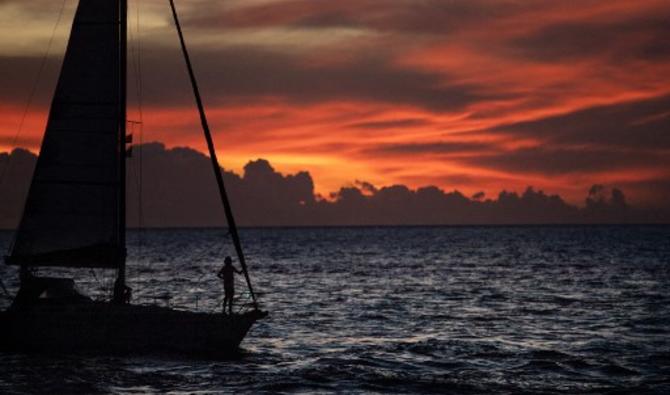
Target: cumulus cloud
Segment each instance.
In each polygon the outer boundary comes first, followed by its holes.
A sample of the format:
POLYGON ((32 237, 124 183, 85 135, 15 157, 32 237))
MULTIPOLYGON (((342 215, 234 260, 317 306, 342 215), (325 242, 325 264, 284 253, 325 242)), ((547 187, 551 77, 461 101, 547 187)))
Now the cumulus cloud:
MULTIPOLYGON (((621 190, 595 184, 588 192, 584 207, 580 208, 567 203, 560 197, 529 187, 522 193, 503 191, 494 199, 484 199, 484 192, 479 192, 470 199, 458 191, 447 192, 433 185, 410 190, 406 185, 391 185, 378 188, 368 182, 358 181, 352 186, 342 187, 327 200, 315 195, 312 177, 306 172, 285 175, 276 171, 268 161, 260 159, 248 162, 241 176, 222 169, 224 179, 238 223, 245 226, 403 225, 484 224, 587 223, 661 222, 670 220, 670 211, 645 211, 629 206, 621 190)), ((167 148, 158 142, 134 147, 134 155, 128 165, 128 226, 162 227, 199 226, 223 226, 225 222, 209 159, 202 154, 189 148, 167 148)), ((18 221, 36 157, 27 151, 18 149, 9 154, 0 154, 0 169, 8 169, 0 194, 1 217, 0 227, 13 229, 18 221)))
MULTIPOLYGON (((530 184, 557 192, 570 203, 580 202, 590 185, 601 182, 623 186, 631 201, 662 205, 668 201, 668 173, 670 86, 664 76, 670 73, 668 26, 669 8, 666 1, 588 0, 577 2, 526 1, 360 0, 321 1, 295 0, 206 2, 202 0, 185 0, 177 5, 214 133, 226 137, 238 166, 249 157, 270 158, 277 169, 295 171, 303 164, 319 182, 314 187, 323 195, 356 178, 374 181, 376 185, 407 185, 411 191, 430 183, 444 190, 457 188, 470 195, 481 190, 491 197, 504 187, 520 190, 530 184)), ((172 146, 186 145, 203 149, 188 132, 198 126, 185 70, 166 2, 140 2, 145 131, 169 131, 152 137, 172 146)), ((0 72, 3 88, 0 92, 0 149, 9 150, 58 13, 59 4, 43 0, 30 1, 8 0, 0 2, 0 72)), ((75 4, 68 2, 30 112, 17 144, 37 150, 75 4)), ((133 24, 130 36, 129 117, 135 120, 137 33, 133 24)))

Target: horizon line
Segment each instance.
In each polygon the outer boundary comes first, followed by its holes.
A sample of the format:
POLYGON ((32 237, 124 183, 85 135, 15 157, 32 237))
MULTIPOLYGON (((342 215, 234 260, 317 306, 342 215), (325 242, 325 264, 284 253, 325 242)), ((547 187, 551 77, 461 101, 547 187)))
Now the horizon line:
MULTIPOLYGON (((238 229, 326 229, 349 228, 465 228, 469 227, 492 228, 500 228, 509 227, 522 228, 545 227, 634 227, 638 226, 653 227, 665 227, 670 226, 670 222, 595 222, 591 223, 587 222, 581 223, 502 223, 498 224, 494 223, 479 224, 475 223, 470 224, 466 223, 458 224, 381 224, 375 225, 371 224, 333 225, 265 225, 249 226, 245 225, 237 226, 238 229)), ((229 228, 225 226, 204 226, 168 226, 162 227, 158 226, 142 227, 127 227, 126 230, 136 231, 149 230, 153 231, 176 230, 224 230, 229 228)), ((0 232, 14 232, 18 230, 17 228, 0 228, 0 232)))

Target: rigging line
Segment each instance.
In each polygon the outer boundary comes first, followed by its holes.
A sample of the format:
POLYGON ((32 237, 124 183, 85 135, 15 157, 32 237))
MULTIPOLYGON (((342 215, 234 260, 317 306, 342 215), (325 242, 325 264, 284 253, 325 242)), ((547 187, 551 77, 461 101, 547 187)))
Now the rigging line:
MULTIPOLYGON (((200 275, 195 282, 198 286, 202 285, 204 277, 208 275, 211 276, 216 276, 217 267, 215 265, 215 269, 212 273, 208 270, 203 271, 200 275)), ((203 258, 211 252, 211 249, 203 249, 199 254, 193 261, 196 262, 202 263, 203 258)), ((217 253, 219 258, 224 251, 225 247, 223 243, 218 243, 219 247, 217 253)), ((219 261, 215 259, 215 263, 219 261)))
POLYGON ((11 300, 13 298, 5 286, 1 278, 0 281, 0 288, 2 288, 3 292, 7 298, 11 300))
MULTIPOLYGON (((193 261, 195 262, 202 263, 203 257, 204 259, 206 255, 208 255, 210 251, 206 249, 203 249, 199 254, 193 261)), ((216 268, 213 273, 206 270, 202 273, 201 274, 196 281, 196 284, 200 285, 202 282, 203 278, 207 275, 211 275, 216 273, 216 268)), ((218 251, 220 252, 223 247, 218 251)))
POLYGON ((143 172, 142 163, 142 151, 141 147, 143 142, 143 106, 141 56, 140 15, 140 3, 138 0, 136 7, 135 29, 128 29, 131 49, 130 54, 130 64, 133 69, 138 121, 127 121, 131 126, 131 135, 139 135, 139 145, 133 144, 138 160, 134 162, 135 166, 131 166, 133 175, 132 178, 135 183, 137 194, 137 225, 138 229, 137 238, 137 256, 142 257, 143 233, 143 217, 142 176, 143 172))
POLYGON ((138 104, 139 130, 138 159, 139 173, 138 200, 138 226, 139 230, 138 237, 138 254, 141 258, 144 239, 143 224, 143 151, 142 147, 143 143, 143 94, 142 71, 142 43, 140 25, 140 1, 136 1, 136 34, 135 34, 137 54, 135 58, 136 64, 137 106, 138 104))
POLYGON ((133 78, 135 85, 135 90, 138 121, 127 121, 131 126, 131 135, 138 135, 139 140, 139 144, 133 144, 132 147, 138 153, 134 156, 137 158, 132 169, 137 190, 137 226, 138 230, 137 237, 137 255, 142 256, 143 232, 143 193, 142 189, 143 179, 142 147, 143 141, 143 106, 141 54, 140 15, 140 2, 137 0, 135 12, 135 29, 128 29, 129 35, 129 42, 131 47, 130 56, 130 63, 133 70, 133 78))
POLYGON ((241 245, 230 202, 226 192, 220 165, 219 165, 203 104, 200 95, 197 83, 183 35, 175 6, 174 0, 169 0, 174 21, 187 69, 193 92, 200 117, 201 125, 205 136, 214 174, 217 182, 220 197, 224 210, 235 249, 256 309, 258 308, 256 299, 248 272, 245 257, 241 245))
MULTIPOLYGON (((133 173, 131 179, 134 180, 137 190, 141 190, 141 168, 137 170, 137 166, 130 166, 131 172, 133 173)), ((142 247, 141 233, 142 229, 141 226, 142 226, 140 218, 138 220, 138 225, 137 246, 137 250, 138 260, 141 259, 142 253, 141 251, 142 247)), ((138 204, 138 212, 141 213, 141 197, 137 200, 140 200, 138 204)), ((134 133, 134 123, 131 129, 134 133)))
MULTIPOLYGON (((130 178, 135 182, 135 186, 138 191, 139 191, 141 182, 138 169, 134 166, 129 166, 130 170, 133 174, 132 178, 131 176, 130 178)), ((132 134, 135 130, 135 124, 131 122, 131 132, 132 134)))
MULTIPOLYGON (((62 19, 64 9, 67 0, 63 0, 61 4, 56 22, 54 26, 44 54, 40 64, 36 78, 31 90, 23 113, 16 133, 12 140, 11 146, 14 148, 23 129, 28 112, 31 106, 44 70, 46 65, 46 61, 50 53, 54 38, 58 27, 62 19)), ((0 174, 0 187, 4 184, 7 175, 11 166, 11 161, 12 155, 10 154, 5 165, 0 174)), ((13 249, 17 234, 15 233, 8 246, 8 256, 13 249)))
POLYGON ((92 268, 91 267, 90 272, 93 276, 99 288, 103 293, 107 290, 105 290, 105 285, 98 277, 96 271, 92 268))
MULTIPOLYGON (((27 102, 21 117, 17 131, 12 140, 11 147, 15 147, 19 137, 23 129, 28 112, 31 106, 44 70, 45 68, 47 59, 50 53, 54 38, 62 17, 65 6, 67 0, 63 0, 60 7, 56 22, 52 30, 51 36, 48 42, 47 47, 41 61, 35 81, 29 94, 27 102)), ((0 175, 0 186, 4 183, 6 175, 10 166, 11 154, 0 175)))

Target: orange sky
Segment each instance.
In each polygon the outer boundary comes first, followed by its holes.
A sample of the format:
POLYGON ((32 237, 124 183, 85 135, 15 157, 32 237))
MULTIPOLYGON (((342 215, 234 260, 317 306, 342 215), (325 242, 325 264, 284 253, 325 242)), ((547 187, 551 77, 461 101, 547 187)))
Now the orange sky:
MULTIPOLYGON (((318 1, 230 0, 223 2, 184 0, 177 2, 223 166, 239 172, 248 159, 266 158, 281 172, 310 171, 318 193, 325 194, 361 179, 379 186, 401 183, 414 188, 430 184, 469 195, 482 190, 491 198, 503 189, 521 191, 529 184, 579 204, 592 184, 603 183, 621 188, 634 203, 662 205, 670 198, 670 84, 666 76, 670 74, 670 4, 666 1, 584 1, 576 2, 489 0, 448 1, 360 0, 318 1)), ((76 1, 68 1, 58 26, 59 2, 10 0, 0 4, 0 72, 6 86, 0 94, 0 152, 19 145, 37 152, 76 1), (28 99, 53 31, 55 36, 25 122, 15 140, 28 99)), ((129 119, 137 119, 137 61, 139 51, 143 100, 143 141, 163 141, 169 146, 190 146, 204 151, 204 144, 166 1, 141 2, 139 34, 135 23, 138 3, 131 1, 129 119)))

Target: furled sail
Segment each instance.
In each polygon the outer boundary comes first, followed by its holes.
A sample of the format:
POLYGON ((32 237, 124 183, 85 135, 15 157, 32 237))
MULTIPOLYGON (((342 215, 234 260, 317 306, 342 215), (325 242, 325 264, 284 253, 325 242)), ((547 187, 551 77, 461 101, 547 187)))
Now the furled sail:
POLYGON ((120 13, 119 2, 111 0, 80 0, 75 16, 56 90, 52 102, 44 138, 22 217, 10 256, 6 258, 9 264, 41 266, 96 267, 117 267, 124 253, 121 232, 123 208, 121 161, 124 139, 119 137, 123 130, 125 113, 121 87, 121 62, 124 58, 120 52, 120 13))

